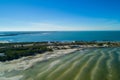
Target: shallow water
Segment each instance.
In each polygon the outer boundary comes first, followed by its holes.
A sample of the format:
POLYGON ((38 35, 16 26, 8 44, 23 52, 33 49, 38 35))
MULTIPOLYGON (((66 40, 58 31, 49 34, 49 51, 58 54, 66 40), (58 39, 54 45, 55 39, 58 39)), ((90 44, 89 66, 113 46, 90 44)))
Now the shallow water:
MULTIPOLYGON (((34 64, 32 67, 26 70, 22 71, 16 71, 4 72, 6 73, 2 76, 0 77, 4 77, 3 76, 7 78, 12 77, 18 76, 22 75, 22 78, 19 80, 120 80, 120 48, 99 48, 95 49, 88 49, 84 51, 79 51, 75 53, 66 55, 58 58, 52 59, 45 61, 34 64)), ((5 79, 8 80, 14 80, 12 79, 5 79)))

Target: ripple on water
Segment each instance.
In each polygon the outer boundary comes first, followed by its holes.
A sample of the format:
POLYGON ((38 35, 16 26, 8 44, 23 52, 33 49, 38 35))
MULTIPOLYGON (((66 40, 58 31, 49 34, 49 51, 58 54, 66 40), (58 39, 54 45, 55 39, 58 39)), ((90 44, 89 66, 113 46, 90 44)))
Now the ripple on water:
POLYGON ((9 75, 7 76, 5 77, 1 71, 0 76, 0 80, 18 80, 22 78, 22 80, 119 80, 120 78, 120 48, 97 48, 95 49, 89 49, 85 51, 81 51, 71 54, 63 56, 58 58, 52 59, 45 61, 34 64, 33 66, 26 70, 22 71, 17 71, 19 72, 12 71, 6 74, 9 75), (18 76, 18 79, 16 79, 17 74, 18 75, 22 75, 22 77, 18 76), (7 77, 9 76, 9 78, 7 77))

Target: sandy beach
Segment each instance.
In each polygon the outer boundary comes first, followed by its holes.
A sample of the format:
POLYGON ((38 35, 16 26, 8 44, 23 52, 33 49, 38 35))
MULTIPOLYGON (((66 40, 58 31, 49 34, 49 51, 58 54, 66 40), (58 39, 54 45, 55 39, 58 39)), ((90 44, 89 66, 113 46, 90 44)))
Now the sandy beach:
POLYGON ((35 63, 46 60, 53 58, 59 57, 76 51, 79 49, 63 49, 61 50, 55 50, 51 52, 46 52, 42 54, 38 54, 34 56, 31 56, 23 57, 19 59, 13 60, 12 61, 0 62, 0 80, 18 80, 23 77, 21 76, 23 75, 17 75, 19 76, 9 78, 3 77, 5 73, 6 72, 10 72, 15 70, 16 71, 20 71, 25 70, 33 66, 35 63))

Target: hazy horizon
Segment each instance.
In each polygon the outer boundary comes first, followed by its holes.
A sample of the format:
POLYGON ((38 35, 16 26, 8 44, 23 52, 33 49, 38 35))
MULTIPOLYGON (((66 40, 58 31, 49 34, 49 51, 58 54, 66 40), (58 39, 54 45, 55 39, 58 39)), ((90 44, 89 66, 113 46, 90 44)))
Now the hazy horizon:
POLYGON ((120 7, 120 1, 116 0, 83 0, 46 0, 48 1, 42 0, 0 0, 0 12, 1 10, 0 17, 0 31, 109 31, 116 31, 120 30, 120 15, 119 17, 120 11, 119 12, 120 7))

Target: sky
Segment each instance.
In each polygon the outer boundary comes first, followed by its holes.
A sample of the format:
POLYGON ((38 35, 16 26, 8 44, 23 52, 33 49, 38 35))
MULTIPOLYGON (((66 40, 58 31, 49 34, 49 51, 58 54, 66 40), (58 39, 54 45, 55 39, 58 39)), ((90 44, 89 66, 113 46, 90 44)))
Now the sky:
POLYGON ((115 30, 120 30, 120 0, 0 0, 0 31, 86 31, 93 30, 91 31, 115 30))

